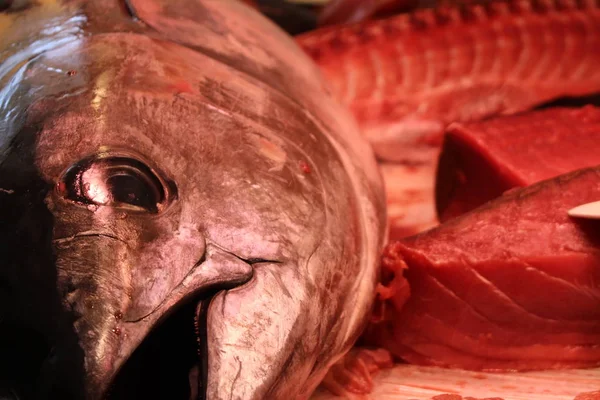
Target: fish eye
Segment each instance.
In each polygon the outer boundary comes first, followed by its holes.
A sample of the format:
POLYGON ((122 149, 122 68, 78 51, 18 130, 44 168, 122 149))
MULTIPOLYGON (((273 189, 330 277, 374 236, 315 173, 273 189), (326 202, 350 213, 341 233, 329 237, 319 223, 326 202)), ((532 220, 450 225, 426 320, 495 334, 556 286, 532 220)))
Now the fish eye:
POLYGON ((80 204, 106 206, 134 211, 157 213, 164 209, 170 196, 174 192, 152 169, 142 162, 133 158, 122 156, 94 156, 82 160, 70 167, 59 182, 57 190, 64 198, 80 204))

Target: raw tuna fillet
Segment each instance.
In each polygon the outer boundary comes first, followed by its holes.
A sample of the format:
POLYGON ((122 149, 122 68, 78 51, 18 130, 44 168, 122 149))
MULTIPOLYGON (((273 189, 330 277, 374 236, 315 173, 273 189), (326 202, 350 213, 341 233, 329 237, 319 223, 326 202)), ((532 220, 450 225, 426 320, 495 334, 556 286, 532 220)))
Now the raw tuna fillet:
POLYGON ((445 127, 451 122, 480 120, 485 117, 520 112, 563 96, 582 96, 600 92, 600 3, 596 0, 509 0, 487 2, 483 5, 458 6, 423 10, 386 19, 320 29, 297 37, 298 43, 316 62, 332 89, 333 94, 352 111, 379 158, 390 161, 427 162, 437 158, 445 127))
POLYGON ((386 250, 384 262, 384 285, 403 288, 398 282, 405 278, 410 286, 410 297, 405 304, 406 290, 399 290, 397 296, 377 296, 389 310, 382 322, 370 325, 365 337, 369 344, 385 348, 398 358, 414 364, 454 367, 473 370, 525 370, 588 367, 600 365, 600 221, 576 221, 567 215, 568 209, 584 203, 600 200, 600 166, 578 171, 520 189, 515 189, 471 212, 423 233, 392 244, 386 250), (404 277, 396 276, 404 271, 404 277))
POLYGON ((596 391, 596 392, 583 393, 577 396, 574 400, 600 400, 600 391, 596 391))
POLYGON ((522 187, 585 167, 600 165, 600 108, 590 106, 579 109, 555 108, 520 115, 497 118, 482 122, 452 124, 447 131, 437 172, 436 206, 439 217, 442 222, 471 210, 486 202, 499 196, 505 191, 514 187, 522 187))

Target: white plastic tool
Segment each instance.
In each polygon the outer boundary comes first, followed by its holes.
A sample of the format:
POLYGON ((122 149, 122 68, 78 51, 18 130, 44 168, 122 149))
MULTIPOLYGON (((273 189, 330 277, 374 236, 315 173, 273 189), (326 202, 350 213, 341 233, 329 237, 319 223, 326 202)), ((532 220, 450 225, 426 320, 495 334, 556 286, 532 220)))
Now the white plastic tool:
POLYGON ((600 219, 600 200, 595 202, 589 203, 578 206, 569 210, 568 213, 569 216, 577 218, 594 219, 600 219))

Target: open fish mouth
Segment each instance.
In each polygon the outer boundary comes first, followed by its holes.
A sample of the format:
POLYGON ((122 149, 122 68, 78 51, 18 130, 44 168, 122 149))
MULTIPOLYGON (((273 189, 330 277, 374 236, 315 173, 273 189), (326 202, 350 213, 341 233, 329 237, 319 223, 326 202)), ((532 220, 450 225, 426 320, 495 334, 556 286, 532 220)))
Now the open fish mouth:
POLYGON ((27 399, 33 396, 31 387, 39 384, 39 377, 46 360, 52 355, 52 346, 46 338, 37 330, 9 318, 0 318, 0 399, 13 400, 27 399))
POLYGON ((192 297, 177 307, 157 324, 138 347, 117 374, 105 396, 104 400, 123 400, 136 398, 153 399, 194 400, 204 400, 206 396, 207 368, 207 332, 206 319, 211 297, 200 294, 192 297))

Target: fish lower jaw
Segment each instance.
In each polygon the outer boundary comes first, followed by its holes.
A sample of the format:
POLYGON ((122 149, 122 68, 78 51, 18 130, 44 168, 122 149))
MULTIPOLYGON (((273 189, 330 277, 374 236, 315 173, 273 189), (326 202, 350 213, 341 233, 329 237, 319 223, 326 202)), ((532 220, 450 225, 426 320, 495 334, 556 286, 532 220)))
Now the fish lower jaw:
POLYGON ((129 400, 135 398, 185 400, 204 400, 207 365, 206 330, 206 312, 210 299, 195 297, 180 306, 155 327, 121 368, 103 400, 129 400))

